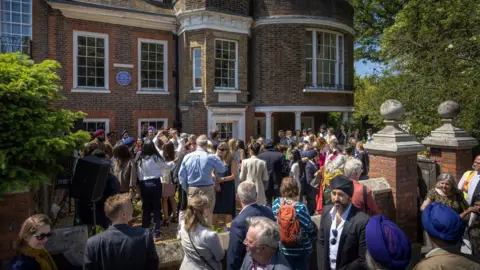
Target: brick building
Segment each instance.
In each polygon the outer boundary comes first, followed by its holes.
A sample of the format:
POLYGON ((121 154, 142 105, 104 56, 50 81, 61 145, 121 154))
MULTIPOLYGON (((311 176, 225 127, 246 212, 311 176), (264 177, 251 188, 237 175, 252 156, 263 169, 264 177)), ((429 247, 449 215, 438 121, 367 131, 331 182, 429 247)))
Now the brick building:
POLYGON ((55 59, 61 63, 62 94, 68 99, 60 106, 76 111, 82 111, 88 114, 84 120, 84 128, 90 130, 101 128, 118 133, 125 129, 137 136, 144 125, 152 125, 158 128, 180 125, 183 131, 200 134, 216 128, 222 137, 231 136, 245 140, 250 136, 275 137, 274 131, 280 129, 318 128, 326 119, 327 112, 343 112, 346 120, 353 110, 353 9, 345 0, 209 0, 1 0, 2 46, 4 51, 9 50, 9 44, 3 41, 5 37, 13 36, 32 40, 24 43, 24 50, 30 51, 34 60, 55 59))

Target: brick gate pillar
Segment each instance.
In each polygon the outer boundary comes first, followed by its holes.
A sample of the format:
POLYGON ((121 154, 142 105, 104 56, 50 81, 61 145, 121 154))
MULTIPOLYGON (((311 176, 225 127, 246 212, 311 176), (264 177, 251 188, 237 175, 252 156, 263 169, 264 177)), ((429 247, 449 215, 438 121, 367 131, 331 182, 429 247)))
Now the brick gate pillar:
POLYGON ((440 166, 441 172, 446 173, 450 173, 455 176, 457 183, 459 182, 464 172, 471 169, 472 163, 472 149, 478 145, 478 141, 472 137, 464 130, 455 126, 455 119, 459 113, 459 104, 453 101, 445 101, 439 105, 438 112, 444 125, 432 131, 430 136, 426 137, 422 142, 425 146, 429 146, 431 154, 429 158, 440 166))
POLYGON ((393 220, 408 236, 412 243, 417 241, 418 224, 417 219, 418 214, 417 195, 418 178, 417 171, 417 153, 423 150, 424 146, 417 142, 415 137, 399 127, 401 120, 405 114, 404 106, 397 100, 387 100, 381 106, 380 111, 385 119, 385 128, 373 135, 373 142, 364 145, 370 154, 370 170, 369 174, 371 178, 377 178, 382 177, 387 180, 392 189, 393 205, 393 210, 389 214, 389 218, 393 220))

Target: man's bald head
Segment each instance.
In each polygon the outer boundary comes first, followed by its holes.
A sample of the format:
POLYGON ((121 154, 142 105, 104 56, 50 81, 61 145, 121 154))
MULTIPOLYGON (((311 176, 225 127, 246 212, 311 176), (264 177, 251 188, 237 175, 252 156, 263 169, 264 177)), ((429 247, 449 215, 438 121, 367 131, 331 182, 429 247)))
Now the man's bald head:
POLYGON ((208 139, 206 135, 199 135, 201 136, 197 137, 196 142, 197 146, 204 148, 207 147, 208 143, 208 139))

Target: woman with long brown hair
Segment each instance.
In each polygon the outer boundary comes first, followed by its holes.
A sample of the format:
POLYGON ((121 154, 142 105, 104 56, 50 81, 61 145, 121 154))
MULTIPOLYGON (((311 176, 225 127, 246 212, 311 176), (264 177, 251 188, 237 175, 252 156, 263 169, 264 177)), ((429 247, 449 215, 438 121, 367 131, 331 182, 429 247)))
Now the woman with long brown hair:
POLYGON ((51 228, 51 222, 47 215, 39 214, 38 215, 34 215, 26 219, 22 225, 18 236, 19 242, 18 256, 13 259, 11 265, 11 270, 29 270, 33 269, 48 270, 57 270, 57 266, 48 252, 45 248, 45 244, 47 243, 48 239, 52 237, 51 228))
POLYGON ((119 143, 114 146, 113 150, 113 154, 115 159, 113 171, 114 176, 117 177, 120 184, 120 193, 133 192, 137 184, 137 171, 134 159, 130 150, 126 144, 122 143, 119 143))
POLYGON ((222 219, 224 224, 223 229, 227 231, 226 225, 232 222, 233 216, 235 216, 236 209, 235 194, 235 185, 234 181, 236 176, 236 163, 232 155, 226 142, 222 142, 218 145, 217 149, 221 156, 220 158, 228 170, 223 173, 215 172, 214 178, 216 179, 216 199, 213 211, 212 222, 214 226, 218 226, 218 220, 222 219))
POLYGON ((200 269, 213 270, 219 270, 223 268, 221 262, 224 256, 224 250, 221 245, 220 240, 217 233, 209 228, 206 218, 210 213, 210 209, 208 209, 209 201, 207 197, 203 195, 195 195, 189 199, 184 221, 184 225, 181 230, 180 234, 185 255, 181 265, 180 270, 200 269))
MULTIPOLYGON (((175 186, 172 181, 172 175, 171 170, 164 170, 163 175, 161 179, 162 185, 162 209, 164 217, 164 221, 163 222, 165 226, 169 226, 168 204, 170 201, 172 212, 172 222, 176 222, 177 218, 177 212, 176 214, 177 206, 175 196, 175 186)), ((166 162, 175 160, 175 145, 170 141, 163 145, 163 156, 166 162)))

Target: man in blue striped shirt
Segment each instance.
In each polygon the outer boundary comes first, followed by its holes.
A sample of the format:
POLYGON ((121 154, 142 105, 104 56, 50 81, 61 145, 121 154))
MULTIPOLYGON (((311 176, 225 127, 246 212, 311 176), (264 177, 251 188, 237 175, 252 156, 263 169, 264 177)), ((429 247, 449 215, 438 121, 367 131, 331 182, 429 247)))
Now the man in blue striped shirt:
MULTIPOLYGON (((215 204, 215 182, 212 177, 212 171, 214 170, 220 173, 226 172, 227 168, 220 159, 219 156, 221 150, 217 150, 217 155, 209 154, 206 149, 208 143, 208 139, 205 135, 201 135, 196 139, 197 150, 185 156, 182 162, 178 175, 181 186, 186 192, 188 196, 187 201, 193 196, 199 194, 206 195, 209 199, 209 208, 211 212, 215 204)), ((209 224, 212 225, 211 215, 209 215, 207 219, 209 224)))

